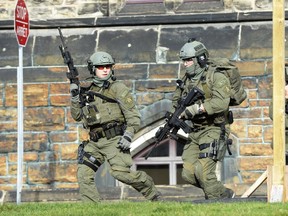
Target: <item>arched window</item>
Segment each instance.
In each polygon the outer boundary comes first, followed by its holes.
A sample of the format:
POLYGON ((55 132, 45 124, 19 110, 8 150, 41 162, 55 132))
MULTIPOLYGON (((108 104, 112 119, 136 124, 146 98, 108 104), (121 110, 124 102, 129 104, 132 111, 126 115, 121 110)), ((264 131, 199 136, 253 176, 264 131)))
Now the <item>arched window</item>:
POLYGON ((183 163, 181 157, 183 150, 184 145, 187 140, 180 138, 176 141, 168 138, 159 143, 158 142, 156 148, 154 143, 150 145, 138 153, 133 156, 133 161, 134 163, 132 169, 145 171, 146 173, 152 177, 156 185, 170 185, 185 184, 185 181, 181 178, 182 166, 183 163), (149 156, 146 161, 145 157, 151 150, 153 149, 149 156))

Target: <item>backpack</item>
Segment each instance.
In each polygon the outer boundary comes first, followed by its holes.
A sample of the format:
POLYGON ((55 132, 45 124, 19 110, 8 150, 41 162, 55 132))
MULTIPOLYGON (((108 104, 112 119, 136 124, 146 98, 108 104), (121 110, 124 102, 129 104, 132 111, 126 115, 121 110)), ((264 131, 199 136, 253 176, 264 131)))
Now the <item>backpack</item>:
POLYGON ((230 59, 224 58, 214 58, 208 60, 209 69, 206 78, 206 82, 209 88, 211 89, 212 85, 213 76, 215 72, 220 72, 224 74, 229 78, 231 86, 231 90, 230 101, 229 106, 235 106, 239 105, 247 98, 247 94, 243 87, 241 79, 241 76, 237 67, 228 60, 230 59))

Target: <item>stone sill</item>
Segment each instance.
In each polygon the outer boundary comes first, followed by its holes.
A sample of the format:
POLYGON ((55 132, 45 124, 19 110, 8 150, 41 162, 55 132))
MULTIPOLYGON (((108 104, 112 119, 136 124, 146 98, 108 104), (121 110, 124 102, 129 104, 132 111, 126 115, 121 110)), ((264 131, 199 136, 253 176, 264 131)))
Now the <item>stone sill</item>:
MULTIPOLYGON (((126 26, 153 25, 164 24, 176 24, 211 23, 223 23, 244 22, 267 21, 272 21, 272 11, 267 11, 263 12, 244 12, 222 13, 181 14, 177 15, 164 15, 142 16, 130 16, 108 17, 84 18, 58 19, 36 20, 30 20, 30 29, 53 28, 57 28, 58 26, 63 28, 88 27, 103 27, 126 26)), ((14 20, 0 20, 0 29, 14 29, 14 20)), ((285 12, 285 17, 288 17, 288 11, 285 12)))
MULTIPOLYGON (((21 202, 75 202, 80 201, 80 198, 78 189, 60 189, 56 190, 22 190, 21 195, 21 202)), ((162 193, 163 199, 169 201, 199 201, 204 200, 204 195, 201 189, 195 187, 190 185, 165 186, 157 185, 158 190, 162 193)), ((103 201, 129 200, 130 201, 146 201, 142 195, 132 188, 124 185, 124 192, 121 193, 121 187, 106 187, 98 188, 100 194, 101 194, 103 201), (124 194, 124 196, 120 198, 120 194, 124 194)), ((236 194, 236 198, 240 198, 242 194, 250 188, 251 184, 226 184, 226 187, 230 188, 234 190, 236 194)), ((9 203, 16 202, 16 191, 5 191, 7 192, 0 191, 0 202, 9 203)), ((248 198, 262 198, 266 199, 267 195, 267 185, 262 183, 257 190, 248 198)))

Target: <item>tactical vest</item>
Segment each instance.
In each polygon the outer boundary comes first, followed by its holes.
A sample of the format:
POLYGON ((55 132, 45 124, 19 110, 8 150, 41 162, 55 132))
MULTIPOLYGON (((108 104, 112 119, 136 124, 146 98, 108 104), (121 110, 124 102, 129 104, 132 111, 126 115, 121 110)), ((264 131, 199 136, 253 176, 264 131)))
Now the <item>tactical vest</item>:
POLYGON ((112 87, 112 83, 107 90, 106 88, 101 94, 105 95, 104 99, 96 95, 94 96, 94 100, 82 108, 83 116, 83 122, 85 127, 89 127, 95 125, 103 125, 110 122, 116 121, 122 123, 126 122, 125 121, 124 116, 117 101, 116 101, 112 98, 113 94, 112 87), (108 100, 108 102, 105 98, 105 96, 108 100))

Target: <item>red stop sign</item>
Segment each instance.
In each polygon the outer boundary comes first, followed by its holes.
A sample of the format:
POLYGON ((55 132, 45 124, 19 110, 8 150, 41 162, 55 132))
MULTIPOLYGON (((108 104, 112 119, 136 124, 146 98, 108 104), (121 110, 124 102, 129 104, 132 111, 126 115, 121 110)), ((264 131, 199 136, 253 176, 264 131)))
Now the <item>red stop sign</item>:
POLYGON ((28 40, 29 34, 29 17, 28 10, 27 8, 24 0, 18 0, 15 9, 15 13, 14 28, 19 46, 21 46, 25 47, 28 40))

